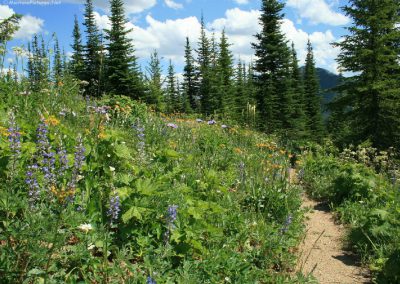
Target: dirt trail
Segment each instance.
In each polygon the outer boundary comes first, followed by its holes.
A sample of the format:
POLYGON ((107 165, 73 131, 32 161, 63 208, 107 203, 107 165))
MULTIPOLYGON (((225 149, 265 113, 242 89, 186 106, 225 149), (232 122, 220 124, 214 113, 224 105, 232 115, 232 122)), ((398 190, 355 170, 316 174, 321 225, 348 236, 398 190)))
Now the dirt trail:
POLYGON ((297 269, 307 276, 310 272, 321 284, 332 284, 334 283, 347 284, 370 283, 367 272, 358 265, 356 257, 349 252, 343 249, 343 238, 346 230, 342 226, 335 224, 333 217, 326 206, 323 205, 304 197, 303 207, 309 207, 313 210, 308 213, 306 222, 307 228, 307 232, 304 240, 300 247, 300 256, 297 269))

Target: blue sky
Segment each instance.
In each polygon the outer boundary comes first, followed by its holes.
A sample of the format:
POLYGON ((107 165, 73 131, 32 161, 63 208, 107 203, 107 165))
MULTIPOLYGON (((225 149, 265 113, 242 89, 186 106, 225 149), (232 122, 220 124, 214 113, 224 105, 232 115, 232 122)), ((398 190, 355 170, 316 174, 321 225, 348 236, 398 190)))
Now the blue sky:
MULTIPOLYGON (((199 33, 201 12, 203 13, 209 34, 215 33, 217 39, 224 27, 230 40, 235 58, 249 61, 253 58, 250 43, 255 40, 253 36, 259 29, 258 19, 261 0, 125 0, 129 28, 133 28, 133 32, 129 35, 133 40, 141 65, 145 66, 151 52, 156 49, 162 58, 165 68, 169 58, 173 61, 178 72, 182 69, 185 38, 188 35, 195 48, 199 33)), ((340 0, 285 0, 285 18, 281 27, 288 40, 294 41, 301 63, 304 59, 307 39, 310 38, 313 43, 317 65, 337 73, 337 65, 335 61, 338 51, 329 44, 336 41, 346 32, 344 27, 350 24, 350 20, 342 14, 340 7, 346 5, 348 1, 340 0)), ((51 46, 51 34, 55 32, 67 53, 72 52, 70 47, 74 13, 77 14, 81 22, 83 21, 84 0, 3 0, 0 5, 0 19, 8 16, 14 12, 24 15, 20 29, 9 46, 10 54, 13 46, 26 45, 33 34, 37 33, 45 35, 51 46)), ((96 7, 95 16, 100 29, 106 28, 108 24, 108 0, 93 0, 96 7)), ((7 60, 11 63, 13 58, 11 54, 7 60)))

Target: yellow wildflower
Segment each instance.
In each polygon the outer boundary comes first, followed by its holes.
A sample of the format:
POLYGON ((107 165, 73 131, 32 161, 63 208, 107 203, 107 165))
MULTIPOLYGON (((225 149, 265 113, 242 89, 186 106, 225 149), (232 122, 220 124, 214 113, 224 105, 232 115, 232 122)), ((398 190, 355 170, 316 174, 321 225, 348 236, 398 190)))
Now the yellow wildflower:
POLYGON ((58 124, 61 122, 54 116, 52 115, 48 117, 45 119, 45 123, 48 125, 53 126, 59 125, 58 124))
POLYGON ((9 134, 8 129, 4 127, 0 126, 0 136, 6 136, 6 138, 9 134))

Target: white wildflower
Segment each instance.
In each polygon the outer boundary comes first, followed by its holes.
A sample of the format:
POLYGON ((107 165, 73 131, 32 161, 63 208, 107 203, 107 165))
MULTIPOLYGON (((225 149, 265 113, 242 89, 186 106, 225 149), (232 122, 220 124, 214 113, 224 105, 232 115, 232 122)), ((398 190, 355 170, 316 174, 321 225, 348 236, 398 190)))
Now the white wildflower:
POLYGON ((93 230, 93 226, 90 224, 85 224, 87 223, 83 224, 82 224, 78 226, 78 230, 79 229, 82 231, 86 233, 88 233, 88 232, 93 230))

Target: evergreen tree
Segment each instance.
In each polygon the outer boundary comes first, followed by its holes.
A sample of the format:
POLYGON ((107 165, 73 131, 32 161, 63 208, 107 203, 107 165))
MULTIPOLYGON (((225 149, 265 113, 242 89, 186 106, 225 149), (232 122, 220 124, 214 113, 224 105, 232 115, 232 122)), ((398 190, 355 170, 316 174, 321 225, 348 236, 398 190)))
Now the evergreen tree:
POLYGON ((245 75, 244 69, 245 71, 246 66, 241 63, 243 62, 239 59, 235 74, 235 95, 232 102, 228 103, 228 106, 231 106, 231 108, 234 112, 234 116, 237 120, 242 121, 244 120, 243 115, 245 110, 246 110, 248 98, 247 100, 246 80, 245 75))
POLYGON ((307 120, 307 128, 312 138, 318 141, 322 138, 324 129, 321 110, 321 100, 319 86, 319 81, 315 67, 315 63, 312 46, 310 40, 308 40, 307 47, 307 54, 305 63, 304 76, 304 95, 305 109, 307 120))
POLYGON ((195 111, 198 109, 198 104, 196 98, 197 89, 196 88, 196 71, 192 54, 192 50, 190 44, 188 36, 186 39, 185 52, 185 63, 183 77, 184 78, 183 85, 183 91, 189 102, 190 110, 188 107, 186 111, 189 112, 192 110, 195 111))
POLYGON ((148 77, 146 78, 147 88, 147 93, 145 97, 147 103, 154 106, 160 110, 162 107, 163 92, 162 87, 163 82, 162 81, 162 70, 160 60, 158 54, 155 49, 151 55, 149 65, 147 68, 148 77))
POLYGON ((197 71, 197 79, 198 85, 197 89, 201 104, 201 109, 202 113, 208 115, 212 113, 211 82, 211 44, 206 34, 204 19, 202 16, 201 21, 201 29, 200 36, 198 44, 197 57, 198 70, 197 71))
POLYGON ((216 109, 219 113, 223 113, 228 112, 232 115, 235 115, 234 111, 235 107, 234 102, 234 93, 233 78, 234 74, 233 65, 233 57, 232 53, 229 49, 230 44, 229 43, 224 30, 223 29, 219 45, 219 55, 217 61, 217 69, 216 67, 217 74, 218 84, 216 100, 217 102, 216 109))
POLYGON ((292 119, 294 127, 293 128, 293 132, 294 138, 304 138, 306 135, 306 118, 304 108, 305 108, 304 93, 303 82, 300 70, 298 64, 297 54, 293 43, 292 42, 291 53, 292 51, 291 62, 291 86, 293 105, 292 119))
POLYGON ((53 75, 55 83, 58 85, 61 83, 63 74, 62 58, 61 51, 59 45, 59 43, 57 37, 55 37, 54 51, 53 70, 53 75))
POLYGON ((167 109, 169 113, 173 113, 179 111, 181 107, 180 104, 179 96, 176 87, 176 81, 174 68, 172 64, 172 61, 170 60, 168 69, 168 73, 166 81, 167 81, 166 92, 165 91, 167 104, 167 109))
POLYGON ((253 43, 256 59, 254 67, 255 73, 255 81, 258 90, 256 96, 256 101, 258 113, 258 128, 270 133, 290 128, 292 108, 291 96, 289 79, 290 77, 290 70, 289 66, 290 52, 285 38, 280 27, 283 17, 282 9, 284 8, 284 4, 276 0, 263 0, 262 3, 260 22, 262 28, 260 33, 256 34, 257 43, 253 43))
POLYGON ((342 41, 335 44, 342 50, 337 60, 343 71, 354 72, 354 76, 346 80, 341 88, 342 94, 335 104, 340 105, 344 113, 343 118, 349 122, 354 136, 351 142, 356 143, 370 141, 374 147, 383 148, 393 146, 400 147, 400 68, 399 64, 400 46, 400 29, 398 25, 400 21, 400 15, 399 10, 400 4, 398 0, 365 1, 357 0, 349 0, 349 4, 343 8, 345 14, 353 20, 353 24, 348 28, 349 34, 345 36, 342 41))
POLYGON ((73 52, 71 59, 70 65, 71 67, 71 73, 77 78, 81 80, 83 80, 84 76, 85 65, 84 60, 84 47, 82 43, 82 40, 81 33, 78 21, 76 14, 74 18, 73 40, 73 44, 71 45, 73 52))
POLYGON ((103 68, 102 64, 100 36, 95 21, 94 15, 93 0, 86 0, 84 18, 85 16, 85 20, 84 24, 86 28, 86 44, 84 47, 84 61, 85 67, 83 79, 88 82, 86 89, 87 94, 91 96, 100 96, 101 75, 101 71, 103 68))
POLYGON ((110 23, 111 21, 111 29, 106 31, 106 38, 109 42, 107 48, 108 53, 106 66, 107 82, 107 89, 110 93, 127 95, 137 99, 143 97, 143 86, 140 79, 139 69, 136 58, 133 54, 133 46, 131 40, 127 36, 132 30, 125 29, 125 24, 129 21, 125 18, 124 7, 124 2, 121 0, 110 0, 111 10, 110 23))

